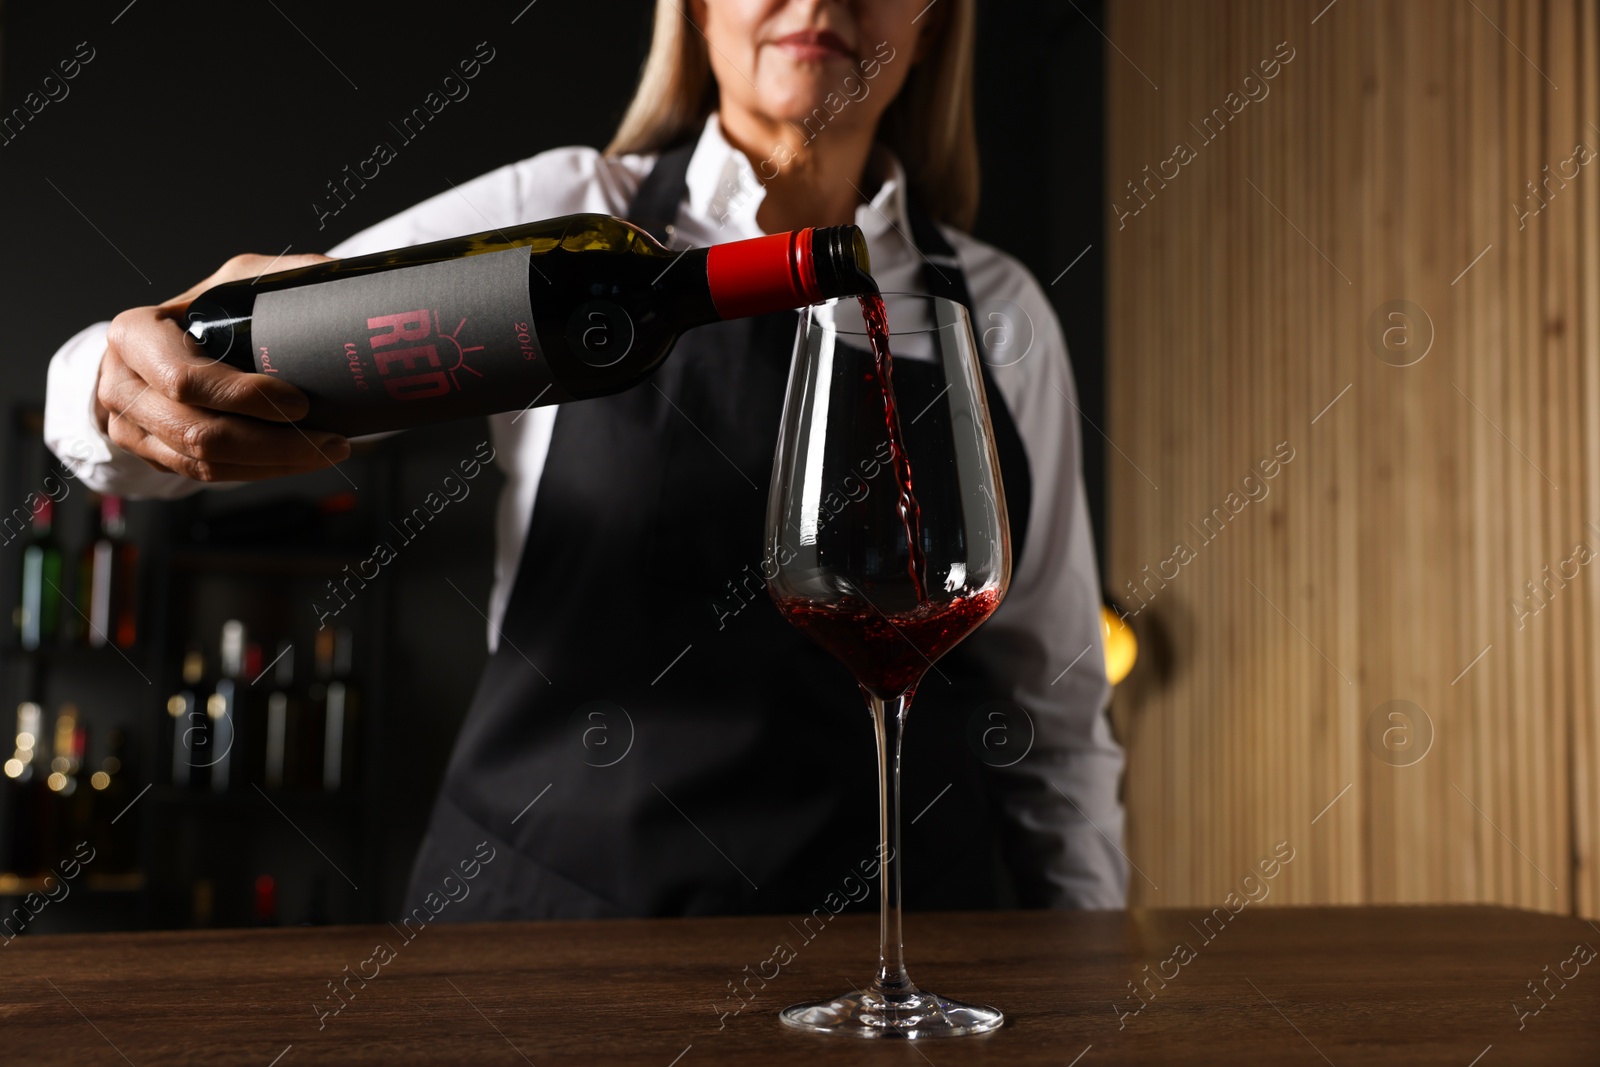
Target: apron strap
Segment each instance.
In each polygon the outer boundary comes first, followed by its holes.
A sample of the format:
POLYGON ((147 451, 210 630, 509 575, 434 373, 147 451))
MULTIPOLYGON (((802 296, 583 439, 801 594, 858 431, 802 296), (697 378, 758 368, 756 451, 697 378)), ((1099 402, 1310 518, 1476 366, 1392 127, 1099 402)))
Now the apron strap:
POLYGON ((952 300, 973 310, 973 302, 959 258, 954 248, 945 237, 932 217, 923 210, 918 202, 908 196, 906 200, 906 209, 913 243, 923 256, 923 284, 930 294, 952 300))
POLYGON ((687 193, 686 176, 697 143, 691 141, 667 150, 659 156, 653 168, 641 183, 629 204, 626 218, 649 233, 664 245, 670 245, 681 203, 687 193))

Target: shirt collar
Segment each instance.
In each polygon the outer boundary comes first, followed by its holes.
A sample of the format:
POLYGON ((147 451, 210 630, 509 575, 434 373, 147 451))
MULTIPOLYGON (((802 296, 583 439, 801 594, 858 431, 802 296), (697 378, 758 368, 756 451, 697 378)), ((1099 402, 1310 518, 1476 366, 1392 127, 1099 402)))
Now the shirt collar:
MULTIPOLYGON (((755 217, 766 191, 755 169, 759 165, 769 172, 776 163, 767 159, 755 164, 725 139, 716 111, 711 113, 705 123, 686 174, 690 211, 709 222, 713 229, 728 229, 728 240, 762 233, 755 217)), ((905 193, 905 170, 895 155, 882 145, 876 145, 869 166, 885 177, 868 203, 857 206, 856 221, 870 242, 896 230, 902 235, 909 233, 905 193)))

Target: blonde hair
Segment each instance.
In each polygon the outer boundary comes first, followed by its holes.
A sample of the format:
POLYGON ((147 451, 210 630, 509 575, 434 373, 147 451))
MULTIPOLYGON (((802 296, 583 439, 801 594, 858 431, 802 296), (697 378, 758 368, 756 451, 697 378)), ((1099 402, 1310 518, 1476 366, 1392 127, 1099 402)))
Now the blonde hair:
MULTIPOLYGON (((894 152, 904 166, 912 197, 939 221, 969 231, 978 212, 979 172, 973 98, 974 0, 945 0, 938 15, 943 21, 927 54, 913 67, 900 92, 880 120, 877 140, 894 152)), ((636 92, 605 154, 658 153, 695 135, 718 104, 717 87, 711 71, 707 41, 676 0, 657 0, 651 44, 636 92)))

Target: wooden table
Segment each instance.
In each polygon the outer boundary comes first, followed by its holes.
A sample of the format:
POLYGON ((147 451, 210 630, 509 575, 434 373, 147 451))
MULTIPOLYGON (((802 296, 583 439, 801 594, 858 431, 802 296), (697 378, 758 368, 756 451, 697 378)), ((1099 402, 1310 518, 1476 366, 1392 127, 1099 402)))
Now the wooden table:
POLYGON ((1600 959, 1581 964, 1580 943, 1600 949, 1600 927, 1580 920, 1487 907, 1373 908, 1255 908, 1203 928, 1204 912, 994 913, 907 916, 912 977, 942 994, 994 1003, 1010 1017, 996 1034, 907 1044, 801 1034, 782 1029, 773 1012, 790 1002, 836 993, 872 972, 876 916, 842 915, 807 942, 785 917, 496 925, 429 924, 408 942, 391 926, 20 937, 0 950, 0 1064, 239 1064, 286 1067, 317 1063, 635 1064, 662 1067, 726 1063, 780 1065, 1005 1063, 1089 1067, 1111 1064, 1446 1064, 1459 1065, 1600 1064, 1600 959), (740 1013, 727 985, 764 970, 777 943, 788 942, 796 954, 740 1013), (343 977, 353 994, 336 1015, 330 985, 343 977), (1539 1002, 1528 982, 1547 982, 1539 1002), (1129 989, 1143 983, 1144 1008, 1129 989))

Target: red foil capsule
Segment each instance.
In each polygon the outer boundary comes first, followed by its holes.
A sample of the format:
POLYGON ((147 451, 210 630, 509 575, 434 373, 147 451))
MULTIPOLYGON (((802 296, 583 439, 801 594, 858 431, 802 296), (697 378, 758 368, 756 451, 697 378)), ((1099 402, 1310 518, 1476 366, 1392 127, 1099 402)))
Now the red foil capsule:
POLYGON ((755 315, 817 303, 826 299, 818 284, 812 250, 813 229, 806 229, 713 246, 708 250, 707 276, 713 302, 719 314, 725 319, 755 315))

